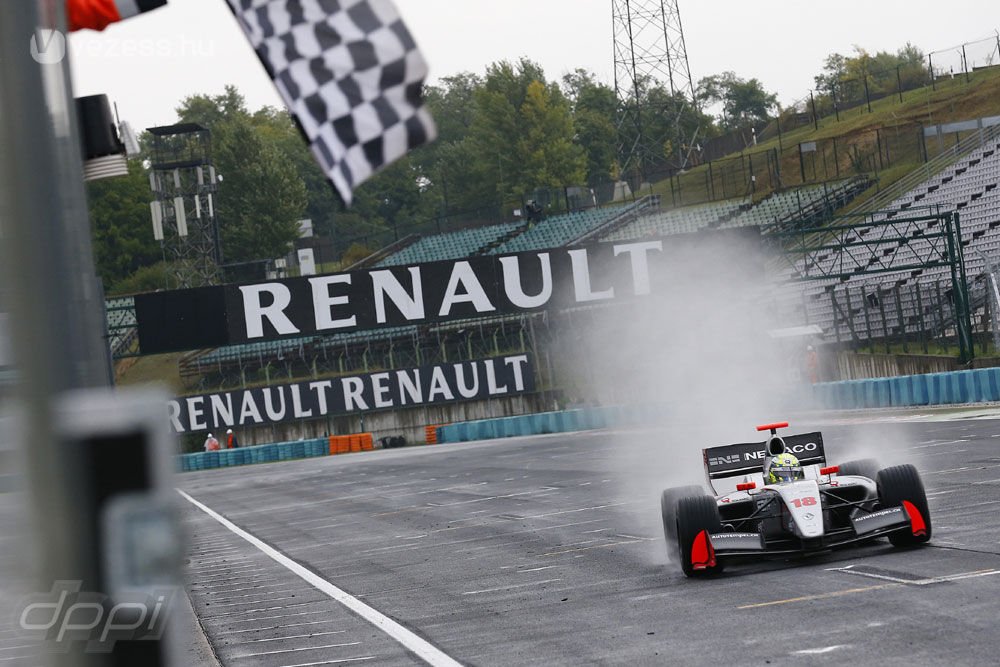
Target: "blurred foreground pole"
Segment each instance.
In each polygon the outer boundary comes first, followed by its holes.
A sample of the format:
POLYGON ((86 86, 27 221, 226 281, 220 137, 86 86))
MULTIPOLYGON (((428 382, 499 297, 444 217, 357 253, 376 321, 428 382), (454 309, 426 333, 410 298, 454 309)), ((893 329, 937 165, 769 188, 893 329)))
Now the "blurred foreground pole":
MULTIPOLYGON (((78 136, 63 32, 64 16, 63 0, 4 0, 0 2, 0 256, 2 283, 9 296, 11 346, 18 378, 15 393, 24 427, 18 447, 25 451, 27 501, 33 512, 29 518, 36 537, 34 581, 39 592, 50 591, 56 580, 80 581, 82 590, 99 591, 98 536, 91 531, 85 502, 88 490, 81 452, 60 442, 53 425, 54 399, 70 389, 109 385, 105 346, 101 337, 99 295, 93 264, 78 136)), ((49 657, 51 665, 115 665, 115 656, 73 650, 49 657)))

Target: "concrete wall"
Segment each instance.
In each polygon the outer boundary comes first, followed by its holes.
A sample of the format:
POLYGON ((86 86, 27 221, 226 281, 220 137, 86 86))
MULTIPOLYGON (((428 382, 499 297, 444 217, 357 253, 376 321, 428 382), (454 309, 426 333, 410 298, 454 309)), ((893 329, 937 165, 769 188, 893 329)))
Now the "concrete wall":
POLYGON ((848 351, 839 351, 834 358, 833 373, 823 374, 833 380, 857 380, 871 378, 884 378, 956 371, 1000 366, 1000 358, 984 358, 974 360, 970 367, 961 366, 955 357, 948 356, 908 354, 904 355, 886 354, 871 354, 848 351))
POLYGON ((836 357, 839 380, 856 380, 870 378, 878 378, 946 372, 959 370, 957 359, 952 357, 925 355, 867 354, 852 352, 839 352, 836 357))
POLYGON ((404 436, 408 442, 424 442, 426 426, 536 413, 551 410, 555 407, 551 393, 540 392, 530 394, 479 401, 474 401, 380 411, 347 416, 335 416, 317 420, 306 420, 247 428, 242 428, 237 431, 241 445, 246 446, 287 441, 307 440, 332 435, 371 432, 376 440, 385 436, 404 436))

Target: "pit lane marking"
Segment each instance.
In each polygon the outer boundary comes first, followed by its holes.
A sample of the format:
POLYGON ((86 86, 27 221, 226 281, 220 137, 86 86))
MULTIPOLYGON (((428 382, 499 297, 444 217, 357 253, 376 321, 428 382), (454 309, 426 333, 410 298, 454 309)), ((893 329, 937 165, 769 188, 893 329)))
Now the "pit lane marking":
POLYGON ((176 489, 181 496, 229 530, 255 547, 274 561, 348 609, 381 630, 432 667, 459 667, 461 664, 427 641, 367 604, 314 573, 227 519, 180 489, 176 489))
POLYGON ((931 577, 920 579, 907 579, 876 573, 854 570, 852 565, 840 568, 826 568, 826 571, 838 572, 892 582, 903 585, 914 585, 921 586, 960 580, 971 578, 975 578, 1000 574, 1000 569, 986 569, 935 577, 931 577))
POLYGON ((252 653, 239 656, 241 658, 246 658, 289 653, 318 650, 330 648, 336 648, 359 645, 361 641, 354 641, 356 642, 340 643, 315 647, 299 647, 288 649, 280 649, 271 651, 256 653, 252 653))
POLYGON ((282 667, 316 667, 324 665, 344 664, 345 663, 365 661, 374 659, 378 656, 364 656, 362 657, 358 657, 325 661, 318 662, 300 663, 292 665, 286 665, 282 667))
POLYGON ((797 650, 792 653, 796 654, 808 655, 825 654, 842 648, 846 648, 850 645, 834 645, 820 648, 818 648, 797 650))
POLYGON ((347 631, 343 630, 338 630, 336 631, 332 631, 316 633, 296 635, 261 639, 246 640, 246 643, 260 643, 278 641, 282 641, 290 639, 308 638, 343 633, 347 631))
POLYGON ((503 591, 532 586, 536 586, 544 584, 562 581, 561 577, 555 579, 543 580, 534 582, 530 582, 522 584, 511 585, 487 589, 463 592, 462 595, 473 595, 485 593, 489 593, 503 591))
POLYGON ((633 540, 625 540, 591 546, 565 549, 539 554, 539 557, 543 557, 559 555, 567 553, 585 551, 594 549, 607 548, 619 545, 637 543, 643 541, 649 541, 654 538, 650 538, 646 540, 639 539, 633 540))
MULTIPOLYGON (((330 622, 326 620, 280 625, 262 628, 253 628, 241 630, 229 631, 214 633, 218 636, 227 636, 235 634, 257 633, 270 630, 275 630, 296 627, 324 624, 330 622)), ((346 630, 335 631, 341 633, 346 632, 346 630)))

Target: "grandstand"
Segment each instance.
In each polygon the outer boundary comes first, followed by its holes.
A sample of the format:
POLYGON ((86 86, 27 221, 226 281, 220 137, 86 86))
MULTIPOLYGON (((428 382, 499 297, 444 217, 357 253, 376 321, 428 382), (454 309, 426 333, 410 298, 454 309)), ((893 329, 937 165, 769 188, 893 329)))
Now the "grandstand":
POLYGON ((694 232, 700 229, 718 224, 729 217, 739 212, 742 207, 750 205, 744 200, 738 199, 684 207, 641 216, 615 229, 601 239, 608 241, 628 240, 650 236, 664 236, 674 234, 694 232))
POLYGON ((192 389, 203 390, 290 380, 303 377, 335 376, 347 373, 413 367, 496 356, 511 352, 523 352, 533 344, 530 320, 541 316, 535 315, 460 320, 438 325, 413 325, 227 346, 186 355, 179 362, 181 376, 192 389))
POLYGON ((137 337, 136 320, 133 297, 106 299, 105 305, 107 318, 107 329, 110 348, 114 357, 120 357, 129 351, 137 337))
POLYGON ((573 242, 606 225, 622 220, 626 220, 639 211, 658 204, 658 198, 647 197, 627 204, 597 208, 557 215, 535 222, 516 221, 480 227, 475 227, 421 237, 393 252, 378 251, 374 257, 382 256, 371 266, 384 267, 461 258, 487 254, 496 255, 550 247, 559 247, 573 242))
MULTIPOLYGON (((842 285, 843 280, 833 278, 808 284, 802 299, 802 319, 823 328, 828 339, 852 338, 858 340, 933 333, 943 335, 954 327, 954 318, 951 267, 944 261, 939 221, 930 214, 955 211, 958 215, 963 261, 967 274, 973 279, 970 286, 973 308, 985 304, 985 287, 981 275, 988 264, 996 262, 1000 249, 1000 140, 991 132, 980 147, 892 201, 887 210, 871 214, 870 221, 890 223, 894 220, 916 219, 907 238, 867 239, 878 252, 868 259, 869 265, 882 272, 842 285), (914 268, 923 258, 937 261, 937 265, 914 268)), ((786 275, 830 275, 840 271, 838 263, 845 261, 842 253, 830 252, 796 261, 786 275)), ((859 233, 849 230, 838 234, 837 242, 847 244, 859 242, 859 233)), ((785 297, 786 304, 795 297, 785 297)))
POLYGON ((590 232, 621 218, 629 216, 649 204, 648 198, 629 204, 574 212, 549 218, 530 226, 523 232, 490 250, 489 254, 495 255, 520 252, 567 245, 585 236, 590 232))
POLYGON ((684 207, 642 215, 602 235, 601 240, 614 241, 628 240, 651 236, 668 236, 674 234, 689 233, 708 228, 722 229, 749 226, 774 226, 790 220, 802 220, 818 215, 827 215, 850 201, 869 185, 868 178, 855 178, 771 193, 755 203, 747 199, 733 199, 684 207))
POLYGON ((849 179, 771 193, 751 207, 743 207, 738 214, 720 224, 720 228, 731 228, 756 225, 761 226, 770 225, 793 219, 803 219, 819 205, 832 201, 830 206, 819 206, 828 213, 849 201, 868 185, 867 179, 849 179))
POLYGON ((439 260, 457 259, 473 255, 480 249, 506 236, 514 233, 523 225, 520 221, 477 227, 423 237, 406 247, 374 264, 375 267, 394 266, 439 260))

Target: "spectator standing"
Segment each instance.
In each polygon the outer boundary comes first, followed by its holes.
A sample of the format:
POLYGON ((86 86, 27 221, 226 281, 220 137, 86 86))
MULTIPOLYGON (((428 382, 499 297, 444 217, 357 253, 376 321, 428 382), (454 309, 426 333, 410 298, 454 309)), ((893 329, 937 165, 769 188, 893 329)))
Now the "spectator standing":
POLYGON ((819 380, 819 361, 817 352, 812 345, 808 345, 805 355, 804 362, 804 368, 807 380, 812 384, 816 384, 819 380))
POLYGON ((210 433, 209 433, 205 441, 204 446, 204 451, 220 451, 220 444, 218 440, 210 433))
POLYGON ((237 448, 240 446, 236 435, 232 429, 227 429, 227 448, 231 449, 233 448, 237 448))

